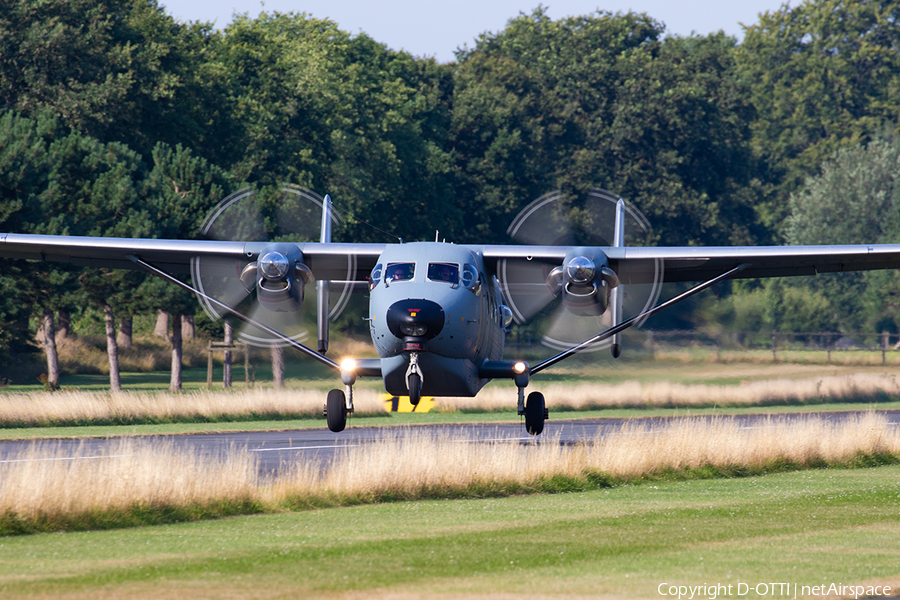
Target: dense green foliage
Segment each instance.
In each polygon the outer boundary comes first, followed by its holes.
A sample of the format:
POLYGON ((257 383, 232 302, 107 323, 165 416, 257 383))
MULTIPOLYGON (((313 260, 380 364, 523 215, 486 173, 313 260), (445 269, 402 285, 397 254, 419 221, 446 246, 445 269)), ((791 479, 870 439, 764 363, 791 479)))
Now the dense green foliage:
MULTIPOLYGON (((645 14, 600 12, 552 21, 543 9, 511 19, 503 31, 484 34, 449 65, 397 52, 363 34, 351 35, 332 22, 289 12, 239 16, 221 32, 205 23, 178 23, 154 0, 9 0, 0 9, 0 231, 193 238, 210 207, 239 187, 297 184, 330 194, 346 220, 335 239, 356 242, 429 239, 437 228, 449 242, 506 242, 506 227, 521 208, 551 189, 562 189, 577 204, 589 187, 609 188, 636 204, 654 225, 654 242, 682 245, 896 241, 896 194, 886 152, 900 115, 900 55, 898 51, 900 1, 812 0, 760 16, 741 44, 723 34, 667 38, 664 25, 645 14), (856 181, 852 199, 843 192, 856 181)), ((177 313, 191 310, 189 298, 156 282, 142 284, 135 274, 82 273, 4 260, 0 268, 0 352, 23 351, 34 335, 28 319, 44 309, 85 312, 110 303, 119 315, 161 309, 177 313)), ((739 305, 767 305, 768 315, 751 311, 742 326, 853 328, 898 322, 893 273, 797 286, 774 283, 706 311, 724 318, 739 305)))
MULTIPOLYGON (((900 183, 897 179, 900 168, 900 139, 878 137, 865 146, 852 146, 841 149, 823 163, 819 174, 806 180, 805 186, 792 194, 789 200, 789 217, 785 220, 784 235, 787 242, 794 245, 819 244, 897 243, 900 239, 900 183)), ((895 271, 872 271, 799 278, 795 280, 769 280, 752 289, 743 288, 717 305, 719 320, 729 321, 733 329, 741 331, 772 330, 811 332, 829 331, 860 332, 900 331, 900 279, 895 271)))
POLYGON ((636 201, 655 227, 660 241, 667 244, 752 243, 758 236, 748 193, 751 159, 749 126, 754 111, 748 101, 749 91, 737 80, 733 54, 734 40, 719 34, 706 37, 662 39, 663 26, 644 15, 596 15, 553 22, 538 9, 532 16, 515 18, 501 34, 482 37, 475 49, 461 55, 454 93, 454 139, 462 176, 463 197, 474 201, 473 213, 478 216, 474 238, 496 238, 524 205, 549 190, 560 188, 576 196, 593 186, 605 187, 636 201))
POLYGON ((777 12, 761 14, 759 23, 749 27, 737 54, 739 72, 750 83, 753 103, 761 117, 753 121, 754 146, 771 171, 769 183, 776 189, 759 208, 763 222, 772 228, 787 215, 787 195, 802 186, 805 178, 815 173, 823 161, 839 148, 866 142, 886 127, 896 127, 900 116, 900 54, 897 49, 900 42, 900 3, 893 1, 864 1, 819 0, 804 2, 792 8, 785 4, 777 12))

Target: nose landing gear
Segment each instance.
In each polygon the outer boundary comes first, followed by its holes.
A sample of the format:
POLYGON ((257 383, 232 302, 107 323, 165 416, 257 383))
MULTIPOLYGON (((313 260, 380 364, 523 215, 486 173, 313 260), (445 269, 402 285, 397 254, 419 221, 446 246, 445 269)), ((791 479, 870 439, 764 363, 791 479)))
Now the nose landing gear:
POLYGON ((419 404, 421 397, 421 392, 423 377, 422 372, 418 364, 418 352, 411 352, 409 366, 406 373, 406 378, 410 401, 411 405, 415 407, 419 404))

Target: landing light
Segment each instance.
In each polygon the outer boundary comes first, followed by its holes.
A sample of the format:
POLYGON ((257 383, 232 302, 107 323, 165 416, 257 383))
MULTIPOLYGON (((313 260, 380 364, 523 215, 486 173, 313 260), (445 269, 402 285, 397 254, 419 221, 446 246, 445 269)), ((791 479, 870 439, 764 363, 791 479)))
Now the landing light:
POLYGON ((418 323, 402 323, 399 328, 404 335, 414 337, 419 337, 424 336, 427 331, 426 325, 418 323))
POLYGON ((355 360, 351 358, 345 358, 340 364, 341 370, 344 371, 351 372, 355 371, 357 365, 355 360))
POLYGON ((526 369, 526 367, 525 363, 521 362, 516 362, 513 366, 513 370, 517 373, 524 373, 526 369))

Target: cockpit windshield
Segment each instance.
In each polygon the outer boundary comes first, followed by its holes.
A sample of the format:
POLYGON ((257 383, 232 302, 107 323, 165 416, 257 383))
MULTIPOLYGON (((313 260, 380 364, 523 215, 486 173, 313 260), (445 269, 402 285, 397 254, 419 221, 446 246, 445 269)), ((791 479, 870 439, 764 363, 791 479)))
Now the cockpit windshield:
POLYGON ((427 278, 432 281, 437 281, 449 283, 455 285, 459 283, 459 269, 458 265, 451 263, 428 263, 427 278))
POLYGON ((412 280, 415 272, 415 263, 393 263, 388 265, 385 271, 385 281, 394 282, 412 280))

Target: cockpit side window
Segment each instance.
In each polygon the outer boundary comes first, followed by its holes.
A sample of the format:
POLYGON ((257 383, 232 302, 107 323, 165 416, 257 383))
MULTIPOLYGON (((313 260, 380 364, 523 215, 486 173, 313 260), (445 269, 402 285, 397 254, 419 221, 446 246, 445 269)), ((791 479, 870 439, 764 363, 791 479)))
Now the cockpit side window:
POLYGON ((464 264, 461 278, 463 286, 464 286, 475 294, 480 294, 481 288, 481 281, 479 277, 477 269, 472 264, 464 264))
POLYGON ((453 285, 457 285, 459 281, 459 268, 457 264, 451 263, 428 263, 427 278, 432 281, 436 281, 448 283, 453 285))
POLYGON ((382 264, 378 263, 373 269, 370 275, 369 283, 369 287, 370 291, 374 289, 378 284, 381 279, 382 273, 382 264))
POLYGON ((385 270, 385 281, 391 282, 406 281, 413 279, 415 271, 415 263, 390 263, 385 270))

